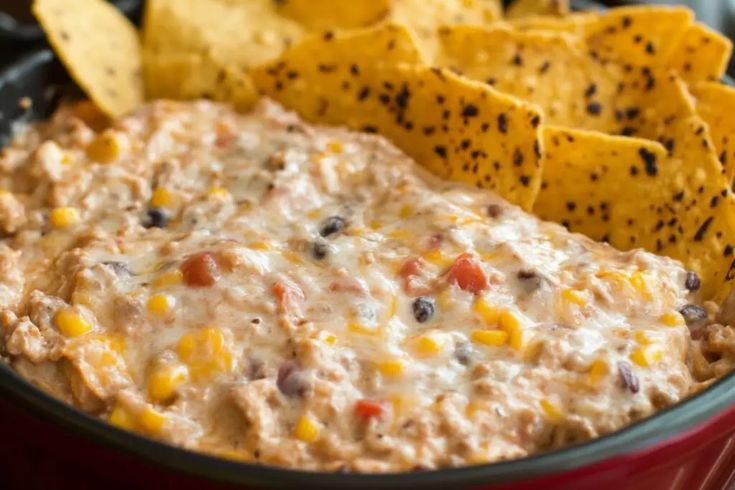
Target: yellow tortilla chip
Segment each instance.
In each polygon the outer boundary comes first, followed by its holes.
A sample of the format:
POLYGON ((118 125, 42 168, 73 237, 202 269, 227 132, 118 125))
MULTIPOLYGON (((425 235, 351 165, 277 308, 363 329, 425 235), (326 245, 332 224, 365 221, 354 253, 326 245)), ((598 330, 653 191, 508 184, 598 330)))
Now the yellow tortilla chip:
POLYGON ((438 28, 445 25, 460 24, 485 25, 501 18, 501 11, 500 2, 496 0, 394 0, 390 15, 390 19, 397 23, 405 25, 413 31, 420 41, 423 52, 430 60, 436 51, 436 35, 438 28))
POLYGON ((732 42, 726 37, 700 23, 696 23, 689 26, 669 56, 667 66, 678 71, 682 78, 689 82, 693 82, 709 80, 713 81, 720 80, 726 71, 727 65, 732 52, 732 42))
POLYGON ((646 6, 631 6, 611 9, 599 16, 596 22, 590 24, 587 31, 586 40, 591 50, 604 59, 611 60, 635 66, 649 66, 660 64, 666 60, 695 18, 690 9, 682 7, 646 6))
POLYGON ((143 86, 141 76, 141 55, 139 39, 134 26, 113 6, 102 0, 34 0, 33 12, 44 30, 52 46, 72 77, 101 110, 112 116, 118 116, 126 113, 140 105, 143 99, 143 86))
POLYGON ((213 61, 221 66, 248 67, 274 59, 287 46, 303 36, 304 28, 294 21, 278 14, 275 10, 272 0, 231 1, 227 0, 147 0, 143 25, 143 43, 146 51, 157 53, 190 53, 209 56, 213 61))
POLYGON ((608 133, 640 136, 663 141, 667 127, 673 117, 687 117, 694 114, 693 104, 683 82, 662 69, 643 67, 624 66, 601 60, 587 52, 583 42, 574 36, 565 33, 536 31, 521 32, 505 28, 486 28, 475 26, 450 26, 439 30, 440 47, 436 64, 448 67, 472 79, 486 83, 500 90, 536 104, 542 107, 550 124, 597 130, 608 133))
POLYGON ((723 167, 723 171, 727 180, 731 185, 735 176, 735 116, 735 88, 715 82, 701 82, 691 86, 692 93, 696 99, 697 112, 709 126, 709 131, 719 159, 723 167))
POLYGON ((621 249, 641 248, 677 259, 699 274, 703 283, 701 294, 703 299, 721 299, 732 287, 735 271, 733 252, 735 245, 735 201, 704 131, 705 124, 697 115, 677 121, 670 130, 677 149, 673 155, 661 145, 647 140, 610 136, 598 133, 554 127, 545 127, 544 182, 535 207, 536 213, 543 218, 555 220, 568 226, 574 231, 582 231, 597 239, 604 240, 621 249))
POLYGON ((506 17, 510 19, 534 16, 562 16, 567 15, 570 11, 569 0, 514 0, 506 11, 506 17))
POLYGON ((340 28, 344 29, 366 27, 376 23, 387 16, 391 7, 391 0, 351 0, 346 2, 341 0, 281 0, 276 3, 278 13, 296 21, 311 30, 323 30, 340 28))
POLYGON ((254 105, 259 96, 249 75, 241 70, 233 67, 220 67, 210 59, 204 56, 189 53, 171 54, 160 54, 145 51, 144 56, 144 76, 147 98, 151 99, 166 98, 180 100, 187 100, 201 98, 208 98, 219 101, 231 102, 237 110, 246 111, 254 105))
POLYGON ((538 30, 542 31, 563 32, 583 36, 587 30, 589 24, 596 21, 598 14, 591 12, 574 12, 562 17, 536 16, 531 16, 509 19, 508 23, 512 27, 519 30, 526 31, 538 30))
POLYGON ((388 26, 361 33, 339 36, 326 40, 322 37, 313 38, 286 51, 281 58, 254 71, 254 80, 261 91, 312 121, 333 124, 342 124, 354 129, 379 133, 387 137, 419 163, 441 177, 463 181, 496 191, 507 199, 527 209, 531 208, 540 183, 540 115, 536 108, 477 83, 466 81, 447 71, 414 64, 421 59, 418 53, 410 48, 410 37, 400 28, 388 26))

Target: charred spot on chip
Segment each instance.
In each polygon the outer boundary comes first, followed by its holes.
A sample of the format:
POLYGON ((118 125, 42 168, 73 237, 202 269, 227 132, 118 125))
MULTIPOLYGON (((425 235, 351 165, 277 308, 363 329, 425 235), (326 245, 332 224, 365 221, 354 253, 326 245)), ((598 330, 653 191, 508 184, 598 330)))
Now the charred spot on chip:
POLYGON ((508 118, 507 114, 503 113, 501 113, 497 116, 497 120, 498 130, 502 133, 507 133, 508 129, 508 118))
POLYGON ((650 42, 650 41, 646 43, 645 48, 646 53, 651 55, 655 54, 655 48, 652 42, 650 42))
POLYGON ((438 145, 434 147, 434 152, 441 158, 446 159, 447 157, 447 150, 445 146, 442 145, 438 145))
POLYGON ((473 117, 477 116, 479 114, 479 110, 476 105, 470 104, 466 104, 462 110, 461 115, 466 118, 473 117))
POLYGON ((656 154, 652 152, 645 148, 640 148, 639 154, 644 163, 644 167, 646 172, 649 176, 656 176, 658 172, 657 164, 656 160, 657 160, 656 154))
POLYGON ((515 54, 511 61, 512 61, 512 64, 517 66, 521 66, 523 65, 523 61, 522 57, 520 53, 516 53, 518 54, 515 54))
POLYGON ((589 98, 593 96, 597 91, 597 85, 593 82, 594 83, 590 83, 586 89, 584 94, 586 98, 589 98))
POLYGON ((693 238, 695 242, 696 241, 702 241, 710 226, 714 218, 710 216, 703 222, 697 230, 693 238))
POLYGON ((602 107, 600 103, 596 102, 591 102, 587 104, 586 109, 588 113, 595 116, 600 114, 602 110, 602 107))

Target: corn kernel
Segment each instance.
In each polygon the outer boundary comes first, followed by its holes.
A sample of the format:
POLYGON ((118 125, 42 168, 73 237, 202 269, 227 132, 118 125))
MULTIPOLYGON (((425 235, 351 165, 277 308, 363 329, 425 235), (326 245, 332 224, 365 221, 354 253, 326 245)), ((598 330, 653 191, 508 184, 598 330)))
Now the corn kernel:
POLYGON ((392 318, 396 315, 398 308, 398 297, 394 294, 392 297, 390 306, 388 312, 388 319, 392 318))
POLYGON ((329 333, 331 334, 326 334, 323 339, 326 344, 330 345, 335 345, 337 341, 337 339, 336 335, 329 333))
POLYGON ((166 416, 148 405, 138 416, 138 424, 143 431, 152 434, 160 434, 166 420, 166 416))
POLYGON ((594 383, 604 376, 609 373, 608 365, 606 361, 602 359, 598 359, 593 361, 588 369, 588 376, 590 381, 594 383))
POLYGON ((684 320, 681 314, 677 312, 670 312, 661 316, 659 320, 665 325, 671 327, 678 326, 684 324, 684 320))
POLYGON ((474 303, 473 307, 475 311, 479 314, 487 325, 493 325, 497 324, 503 311, 491 305, 483 298, 478 298, 474 303))
POLYGON ((171 204, 173 197, 170 191, 163 187, 157 187, 154 191, 149 204, 153 207, 165 207, 171 204))
POLYGON ((76 311, 70 308, 59 310, 55 317, 55 323, 61 333, 68 337, 78 337, 87 333, 92 329, 92 324, 76 311))
POLYGON ((122 429, 132 431, 136 426, 135 422, 133 418, 127 410, 117 403, 108 417, 108 422, 113 425, 122 429))
POLYGON ((374 219, 375 220, 371 220, 368 225, 371 229, 376 230, 382 228, 383 224, 384 223, 380 220, 374 219))
POLYGON ((649 347, 637 347, 629 356, 633 362, 642 367, 648 367, 658 362, 662 359, 662 352, 657 349, 649 347))
POLYGON ((472 341, 478 343, 489 346, 501 346, 508 343, 509 336, 508 332, 501 330, 474 330, 471 335, 472 341))
POLYGON ((454 304, 452 298, 451 294, 449 289, 445 289, 437 295, 437 303, 441 310, 445 312, 451 310, 454 304))
POLYGON ((72 207, 58 207, 51 210, 49 218, 52 227, 59 229, 67 227, 77 223, 80 218, 78 210, 72 207))
POLYGON ((397 229, 387 233, 386 236, 392 239, 404 239, 412 237, 413 235, 409 230, 403 229, 397 229))
POLYGON ((89 158, 97 162, 105 164, 111 163, 120 158, 127 150, 128 146, 128 142, 126 138, 123 134, 112 130, 108 130, 97 136, 86 148, 86 153, 89 158))
POLYGON ((226 347, 224 337, 220 329, 209 327, 183 335, 178 343, 176 350, 180 359, 188 365, 192 380, 207 379, 219 373, 228 372, 232 369, 233 360, 231 351, 226 347))
POLYGON ((491 461, 489 454, 484 452, 472 452, 466 459, 467 465, 480 465, 488 463, 491 461))
POLYGON ((649 345, 653 342, 647 332, 640 330, 639 330, 634 333, 634 337, 637 342, 642 345, 649 345))
POLYGON ((378 368, 383 376, 392 378, 399 377, 403 373, 404 367, 403 362, 398 359, 392 359, 390 360, 386 360, 378 364, 378 368))
POLYGON ((575 304, 579 306, 584 306, 588 303, 583 293, 580 291, 572 289, 565 289, 562 293, 562 297, 569 302, 575 304))
POLYGON ((0 196, 10 194, 10 193, 7 189, 3 188, 0 188, 0 196))
POLYGON ((642 272, 638 271, 631 275, 629 281, 633 288, 640 293, 646 298, 651 299, 651 294, 650 290, 648 286, 648 282, 646 274, 642 272))
POLYGON ((231 195, 227 189, 220 187, 212 187, 208 189, 207 194, 210 196, 221 198, 227 198, 231 195))
POLYGON ((372 336, 378 335, 380 333, 380 329, 376 327, 370 327, 357 323, 352 322, 347 325, 347 330, 350 332, 361 335, 372 336))
POLYGON ((401 207, 399 211, 399 217, 403 219, 405 219, 413 215, 414 211, 412 206, 406 204, 401 207))
POLYGON ((300 417, 294 429, 294 435, 299 439, 306 442, 311 442, 315 440, 318 436, 319 432, 319 428, 313 420, 305 415, 300 417))
POLYGON ((562 417, 562 413, 558 406, 548 399, 545 398, 540 400, 540 405, 543 411, 548 418, 553 421, 560 420, 562 417))
POLYGON ((183 274, 180 270, 176 269, 165 273, 158 277, 153 280, 152 283, 153 287, 157 288, 161 288, 175 285, 180 284, 183 280, 183 274))
POLYGON ((250 248, 254 250, 260 250, 265 251, 272 250, 273 247, 272 247, 270 243, 263 241, 257 241, 250 244, 249 247, 250 248))
POLYGON ((437 355, 441 352, 442 348, 441 344, 434 339, 428 336, 420 336, 416 341, 416 349, 419 355, 423 357, 429 357, 437 355))
POLYGON ((175 302, 174 298, 164 294, 156 294, 151 296, 150 296, 147 302, 147 308, 150 313, 158 315, 163 315, 169 312, 172 307, 174 306, 175 302))
POLYGON ((314 220, 318 218, 321 214, 321 210, 319 209, 314 209, 306 213, 307 218, 314 220))
POLYGON ((287 260, 292 263, 297 264, 302 264, 303 262, 300 255, 297 253, 289 250, 281 251, 281 255, 287 260))
POLYGON ((455 259, 446 255, 440 250, 437 249, 433 249, 423 254, 423 258, 428 262, 432 264, 436 265, 440 267, 446 267, 452 264, 455 259))
POLYGON ((343 151, 343 145, 340 141, 336 140, 332 141, 331 141, 327 144, 327 148, 330 152, 335 153, 342 153, 343 151))
POLYGON ((164 402, 172 398, 180 386, 181 386, 188 380, 189 376, 188 369, 182 365, 169 365, 158 368, 154 371, 151 376, 148 383, 148 393, 152 400, 159 402, 164 402))

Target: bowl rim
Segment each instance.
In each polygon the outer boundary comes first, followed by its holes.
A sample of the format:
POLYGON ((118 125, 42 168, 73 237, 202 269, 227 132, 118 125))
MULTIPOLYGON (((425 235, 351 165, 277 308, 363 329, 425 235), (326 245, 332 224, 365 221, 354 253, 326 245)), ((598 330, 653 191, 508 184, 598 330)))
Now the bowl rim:
MULTIPOLYGON (((227 460, 203 453, 190 451, 117 428, 48 394, 21 377, 0 356, 0 394, 44 420, 87 439, 172 471, 222 483, 273 488, 388 488, 414 487, 434 488, 517 482, 561 474, 648 449, 702 426, 735 407, 735 372, 730 373, 698 393, 647 418, 596 439, 519 459, 467 467, 414 472, 375 474, 313 472, 227 460)), ((32 75, 34 70, 58 61, 48 48, 32 52, 0 72, 0 92, 6 83, 16 83, 32 75)))

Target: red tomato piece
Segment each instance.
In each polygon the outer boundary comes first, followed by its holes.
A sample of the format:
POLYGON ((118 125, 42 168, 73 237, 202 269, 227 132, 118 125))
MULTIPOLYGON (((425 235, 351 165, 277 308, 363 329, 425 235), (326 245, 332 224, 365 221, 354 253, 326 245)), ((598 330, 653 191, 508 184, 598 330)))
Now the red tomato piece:
POLYGON ((480 265, 470 253, 462 253, 455 261, 448 273, 448 282, 456 284, 463 290, 477 294, 488 287, 488 279, 484 271, 480 265))
POLYGON ((220 277, 220 273, 218 265, 213 252, 203 252, 189 256, 181 265, 180 269, 182 273, 184 282, 187 286, 194 287, 209 287, 214 285, 220 277))
POLYGON ((419 258, 410 259, 403 263, 399 271, 399 275, 405 279, 409 278, 411 276, 420 275, 422 267, 422 260, 419 258))
POLYGON ((385 409, 382 403, 364 399, 356 401, 355 410, 359 417, 366 420, 374 417, 381 418, 385 412, 385 409))
POLYGON ((286 282, 278 281, 272 287, 272 291, 280 307, 287 312, 294 312, 298 307, 300 302, 306 299, 302 290, 297 286, 286 282))

